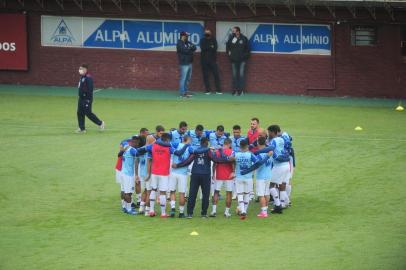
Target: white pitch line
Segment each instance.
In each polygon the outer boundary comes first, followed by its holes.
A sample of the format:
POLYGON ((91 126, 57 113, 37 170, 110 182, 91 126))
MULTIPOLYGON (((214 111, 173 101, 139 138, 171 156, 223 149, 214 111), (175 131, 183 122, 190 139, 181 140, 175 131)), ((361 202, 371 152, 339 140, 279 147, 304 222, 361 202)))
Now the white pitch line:
POLYGON ((96 93, 102 91, 104 89, 97 89, 92 92, 96 93))

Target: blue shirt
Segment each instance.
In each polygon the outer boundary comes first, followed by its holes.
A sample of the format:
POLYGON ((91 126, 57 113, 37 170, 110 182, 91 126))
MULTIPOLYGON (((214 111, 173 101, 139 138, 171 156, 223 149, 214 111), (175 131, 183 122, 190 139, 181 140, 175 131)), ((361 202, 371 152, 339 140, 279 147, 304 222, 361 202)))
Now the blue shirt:
POLYGON ((283 163, 288 161, 280 161, 276 160, 279 156, 286 155, 285 142, 283 138, 281 137, 275 137, 270 141, 270 145, 273 149, 273 154, 272 156, 273 160, 273 164, 276 165, 282 164, 283 163))
MULTIPOLYGON (((173 159, 172 162, 176 164, 180 163, 188 159, 190 155, 189 151, 185 151, 182 156, 173 155, 173 159)), ((187 175, 188 171, 188 167, 186 165, 185 167, 173 168, 172 167, 171 172, 184 175, 187 175)), ((176 149, 177 150, 181 150, 184 146, 186 144, 180 143, 179 143, 176 149)))
POLYGON ((240 150, 240 145, 241 141, 246 140, 246 137, 241 136, 237 138, 233 137, 229 138, 232 140, 232 148, 234 152, 239 152, 240 150))
POLYGON ((248 179, 252 179, 253 175, 253 173, 251 172, 247 174, 243 175, 241 175, 241 171, 249 168, 250 167, 258 160, 255 155, 248 151, 244 152, 235 152, 231 155, 235 157, 235 177, 237 180, 248 179))
MULTIPOLYGON (((271 178, 272 160, 272 158, 268 158, 268 159, 265 164, 264 164, 260 167, 257 170, 256 180, 270 180, 271 178)), ((260 160, 264 159, 268 157, 268 154, 266 153, 262 153, 257 156, 259 160, 260 160)))
POLYGON ((134 164, 137 151, 136 149, 132 147, 128 147, 128 149, 124 151, 122 159, 122 173, 123 173, 128 176, 134 176, 134 164))
POLYGON ((183 134, 180 133, 179 130, 172 130, 174 131, 170 131, 169 133, 171 137, 171 143, 178 143, 176 144, 182 143, 184 135, 188 132, 186 132, 183 134))
POLYGON ((210 146, 215 148, 219 148, 223 146, 224 144, 224 140, 228 137, 224 134, 219 137, 217 136, 216 132, 213 132, 209 134, 209 136, 210 146))
POLYGON ((191 131, 187 131, 187 135, 189 135, 190 136, 192 141, 191 140, 191 145, 195 148, 201 147, 200 146, 200 144, 201 138, 205 137, 209 137, 210 133, 214 132, 212 131, 203 131, 202 135, 198 137, 195 131, 196 130, 189 130, 191 131))
POLYGON ((139 166, 138 164, 139 170, 138 175, 143 178, 147 177, 148 174, 147 163, 149 156, 149 155, 150 154, 146 153, 145 154, 139 157, 138 156, 139 166))

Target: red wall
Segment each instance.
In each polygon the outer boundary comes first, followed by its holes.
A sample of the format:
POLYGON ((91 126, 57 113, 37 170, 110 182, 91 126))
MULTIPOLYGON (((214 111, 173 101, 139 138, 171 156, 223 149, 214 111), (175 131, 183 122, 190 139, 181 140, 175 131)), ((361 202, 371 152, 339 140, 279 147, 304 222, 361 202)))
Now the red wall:
MULTIPOLYGON (((373 97, 388 97, 395 98, 406 97, 406 66, 400 52, 400 25, 390 24, 385 21, 378 24, 378 45, 368 47, 351 47, 350 36, 351 23, 334 24, 333 56, 308 56, 294 55, 252 54, 247 67, 247 87, 248 92, 273 93, 295 95, 352 96, 373 97)), ((77 70, 80 63, 88 63, 97 88, 110 87, 116 88, 165 89, 176 90, 178 86, 178 70, 176 52, 135 51, 125 50, 41 47, 40 16, 45 13, 38 11, 31 11, 28 18, 29 52, 29 72, 0 71, 0 83, 15 84, 36 84, 43 85, 76 86, 78 78, 77 70)), ((248 21, 318 22, 331 22, 330 14, 324 12, 313 19, 306 10, 298 10, 298 16, 292 17, 287 9, 280 12, 278 17, 269 16, 269 11, 262 9, 257 12, 266 12, 266 17, 259 14, 254 19, 247 8, 238 12, 240 17, 248 21)), ((189 7, 179 7, 179 14, 185 10, 185 17, 174 16, 179 19, 204 19, 209 27, 215 30, 215 20, 230 20, 233 15, 224 7, 218 7, 215 17, 206 8, 200 16, 195 16, 189 7)), ((223 90, 230 91, 231 85, 231 71, 230 64, 225 54, 221 53, 218 59, 223 90)), ((147 13, 144 9, 143 15, 131 16, 131 10, 123 14, 112 14, 107 17, 141 17, 154 19, 167 17, 173 19, 169 6, 158 16, 151 6, 147 13)), ((194 63, 191 90, 196 91, 204 91, 198 54, 196 54, 194 63)), ((69 12, 65 11, 63 15, 90 16, 103 16, 95 11, 81 14, 76 11, 69 12)), ((46 14, 62 15, 59 12, 47 12, 46 14)), ((342 12, 342 17, 348 18, 350 14, 342 12)), ((362 23, 371 19, 357 19, 362 23)), ((366 18, 364 13, 362 18, 366 18)))

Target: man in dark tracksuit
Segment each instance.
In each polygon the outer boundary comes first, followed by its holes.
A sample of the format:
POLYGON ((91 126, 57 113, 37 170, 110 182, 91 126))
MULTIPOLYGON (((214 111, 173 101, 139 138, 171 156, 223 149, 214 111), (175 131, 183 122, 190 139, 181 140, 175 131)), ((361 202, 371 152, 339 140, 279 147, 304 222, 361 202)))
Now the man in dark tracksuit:
POLYGON ((210 148, 208 148, 208 138, 204 137, 201 140, 201 147, 197 148, 198 149, 189 148, 189 151, 191 154, 188 159, 178 164, 173 164, 172 167, 176 168, 186 166, 193 162, 190 181, 189 194, 187 205, 187 218, 192 218, 196 200, 197 192, 198 194, 199 187, 201 187, 202 193, 202 205, 201 216, 207 218, 207 211, 209 204, 210 191, 211 179, 211 161, 216 162, 229 162, 226 159, 217 157, 215 153, 212 152, 210 148))
POLYGON ((180 72, 179 87, 179 91, 180 97, 190 97, 189 88, 188 89, 191 78, 192 72, 193 54, 196 50, 196 46, 188 40, 188 33, 182 31, 180 34, 180 38, 177 43, 177 53, 179 62, 180 72))
POLYGON ((201 63, 204 82, 205 86, 206 94, 211 94, 211 91, 209 79, 209 70, 213 75, 217 94, 222 94, 218 69, 216 58, 217 50, 218 46, 216 38, 212 36, 210 29, 206 29, 204 36, 200 41, 201 55, 201 63))
POLYGON ((231 93, 235 96, 236 92, 239 96, 243 93, 245 85, 245 70, 246 62, 249 58, 250 52, 248 41, 248 39, 240 32, 240 28, 236 26, 232 30, 232 34, 229 38, 226 44, 226 52, 231 62, 232 68, 233 92, 231 93))
POLYGON ((79 129, 78 128, 77 133, 86 133, 85 124, 85 115, 93 122, 102 130, 105 128, 104 121, 102 121, 92 112, 93 92, 93 80, 88 72, 88 67, 85 63, 79 67, 79 74, 81 75, 78 87, 79 91, 78 92, 79 99, 78 100, 77 116, 79 129))

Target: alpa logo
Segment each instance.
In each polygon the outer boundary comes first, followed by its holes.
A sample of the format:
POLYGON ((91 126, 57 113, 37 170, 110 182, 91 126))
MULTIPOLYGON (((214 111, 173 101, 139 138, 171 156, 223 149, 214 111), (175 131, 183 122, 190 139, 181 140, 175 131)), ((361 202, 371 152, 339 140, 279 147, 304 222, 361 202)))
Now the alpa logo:
POLYGON ((74 36, 73 35, 65 21, 62 18, 51 37, 51 41, 54 43, 67 45, 68 44, 72 44, 75 40, 74 36))

